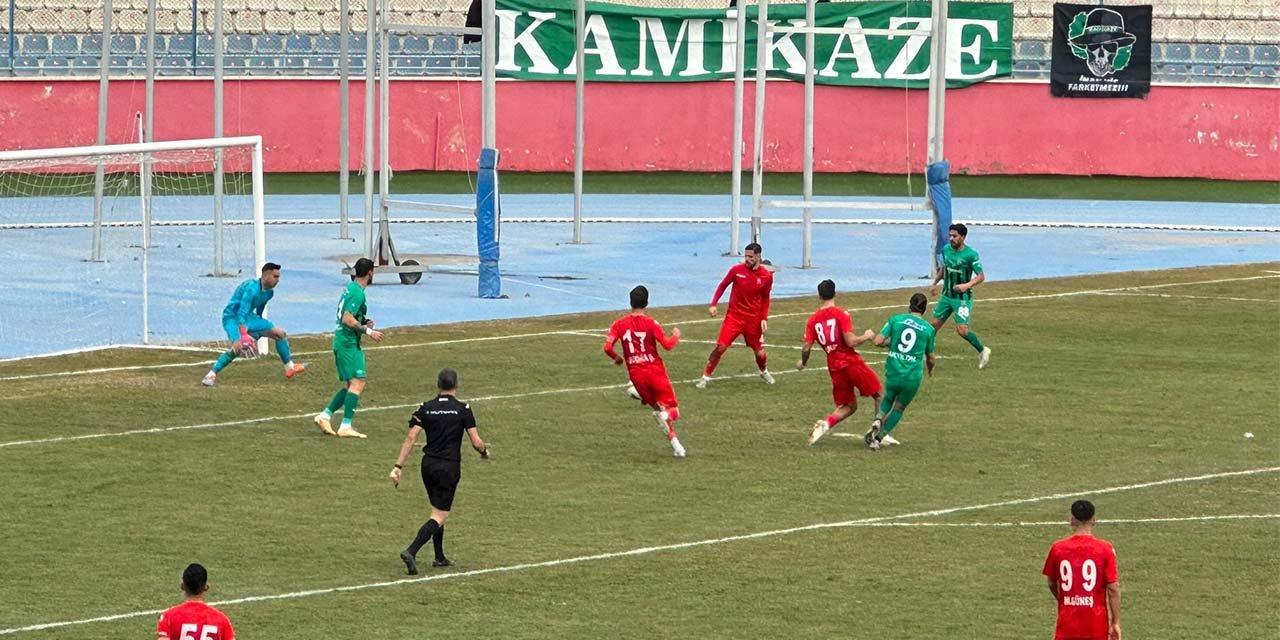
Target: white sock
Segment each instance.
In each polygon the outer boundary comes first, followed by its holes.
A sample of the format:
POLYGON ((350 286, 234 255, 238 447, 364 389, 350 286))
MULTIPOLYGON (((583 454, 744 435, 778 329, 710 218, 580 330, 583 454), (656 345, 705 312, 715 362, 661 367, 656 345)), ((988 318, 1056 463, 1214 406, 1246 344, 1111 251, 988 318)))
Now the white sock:
POLYGON ((206 378, 212 377, 216 377, 216 372, 212 370, 211 370, 206 374, 206 378))
POLYGON ((324 419, 324 420, 328 420, 332 417, 332 413, 326 408, 325 410, 321 412, 320 417, 324 419))
POLYGON ((352 429, 352 425, 351 421, 344 419, 340 425, 340 429, 352 429))

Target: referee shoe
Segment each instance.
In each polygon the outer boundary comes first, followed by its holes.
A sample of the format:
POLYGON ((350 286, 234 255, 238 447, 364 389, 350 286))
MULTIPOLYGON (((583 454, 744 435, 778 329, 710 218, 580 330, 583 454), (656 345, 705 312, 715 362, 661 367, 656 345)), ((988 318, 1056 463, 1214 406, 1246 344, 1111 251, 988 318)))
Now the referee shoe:
POLYGON ((416 558, 406 549, 400 553, 400 558, 406 566, 407 573, 410 575, 418 575, 419 572, 416 565, 416 558))

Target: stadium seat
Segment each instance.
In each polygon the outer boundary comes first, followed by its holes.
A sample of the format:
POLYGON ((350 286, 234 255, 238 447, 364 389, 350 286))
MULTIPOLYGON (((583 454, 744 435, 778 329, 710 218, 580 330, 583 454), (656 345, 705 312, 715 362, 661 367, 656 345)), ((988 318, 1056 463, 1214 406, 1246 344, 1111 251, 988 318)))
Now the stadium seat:
POLYGON ((338 53, 340 48, 340 36, 333 34, 325 34, 316 36, 312 38, 312 52, 321 54, 328 53, 338 53))
POLYGON ((83 75, 98 75, 100 70, 101 62, 100 57, 86 56, 78 56, 72 59, 72 68, 75 73, 83 75))
POLYGON ((242 55, 224 55, 224 72, 231 73, 242 74, 247 65, 246 57, 242 55))
POLYGON ((14 75, 21 76, 34 76, 40 73, 38 58, 23 56, 18 56, 13 59, 11 64, 14 75))
POLYGON ((1048 43, 1044 41, 1034 40, 1032 41, 1022 41, 1017 44, 1017 54, 1019 59, 1044 60, 1049 58, 1047 51, 1047 47, 1048 43))
POLYGON ((352 33, 349 37, 349 49, 353 52, 359 51, 364 53, 366 44, 366 37, 364 33, 352 33))
POLYGON ((274 69, 276 65, 276 58, 269 56, 253 56, 248 59, 248 67, 252 70, 269 71, 274 69))
POLYGON ((1215 44, 1199 44, 1194 46, 1193 55, 1193 61, 1200 63, 1216 63, 1222 60, 1222 52, 1220 46, 1215 44))
POLYGON ((410 70, 410 71, 423 69, 423 59, 418 57, 395 56, 390 59, 392 69, 396 71, 410 70))
POLYGON ((1255 65, 1249 69, 1249 82, 1252 84, 1261 84, 1270 85, 1277 84, 1278 76, 1280 73, 1280 68, 1274 65, 1255 65))
POLYGON ((28 56, 35 55, 45 55, 49 53, 49 45, 48 38, 43 35, 27 35, 22 37, 19 43, 18 52, 22 55, 28 56))
POLYGON ((1280 62, 1280 46, 1274 45, 1259 45, 1253 48, 1253 58, 1255 62, 1274 65, 1280 62))
POLYGON ((1262 17, 1262 4, 1256 0, 1236 0, 1226 8, 1229 12, 1230 17, 1238 19, 1255 20, 1262 17))
POLYGON ((42 59, 42 71, 47 74, 54 75, 64 75, 70 72, 70 66, 67 58, 62 56, 49 56, 42 59))
POLYGON ((1219 74, 1217 65, 1193 64, 1190 69, 1190 74, 1197 82, 1217 82, 1219 74))
POLYGON ((115 54, 132 54, 138 52, 138 41, 133 35, 112 35, 111 40, 111 52, 115 54))
POLYGON ((162 72, 166 75, 179 75, 188 72, 191 68, 191 59, 186 56, 176 56, 170 55, 157 60, 158 73, 162 72))
POLYGON ((288 12, 282 11, 267 11, 264 16, 264 30, 271 33, 289 33, 293 31, 294 25, 294 16, 288 12))
POLYGON ((1251 57, 1249 47, 1245 45, 1228 45, 1225 50, 1223 61, 1229 63, 1245 64, 1249 62, 1251 57))
POLYGON ((1227 40, 1228 23, 1224 20, 1206 19, 1195 21, 1195 36, 1197 41, 1204 42, 1223 42, 1227 40))
POLYGON ((263 32, 263 15, 260 11, 242 10, 233 13, 233 22, 235 32, 243 34, 254 34, 263 32))
POLYGON ((78 53, 82 55, 97 55, 101 53, 101 34, 87 34, 80 37, 78 53))
POLYGON ((387 49, 390 56, 395 56, 401 53, 401 44, 403 39, 400 35, 394 34, 389 34, 387 40, 387 49))
POLYGON ((1190 44, 1169 44, 1164 47, 1164 62, 1186 63, 1192 61, 1192 53, 1190 44))
POLYGON ((1225 65, 1219 68, 1218 73, 1219 78, 1228 82, 1238 79, 1244 79, 1250 77, 1249 68, 1243 65, 1225 65))
POLYGON ((417 55, 426 54, 430 49, 430 40, 428 36, 422 35, 406 35, 401 42, 401 50, 404 54, 413 55, 417 55))
POLYGON ((308 35, 300 34, 292 34, 285 37, 285 53, 291 55, 306 55, 310 54, 314 51, 312 37, 308 35))
MULTIPOLYGON (((84 10, 67 8, 58 11, 56 25, 57 30, 62 33, 82 33, 90 31, 89 13, 84 10)), ((100 23, 97 28, 100 30, 100 23)))
POLYGON ((113 30, 132 33, 145 33, 146 29, 146 22, 144 12, 133 9, 126 9, 116 13, 112 22, 113 30))
POLYGON ((337 68, 337 61, 336 57, 330 56, 313 56, 307 59, 307 66, 309 71, 317 73, 329 74, 335 72, 337 68))
POLYGON ((156 0, 156 5, 158 9, 171 11, 188 10, 192 7, 192 0, 156 0))
POLYGON ((10 36, 6 33, 0 33, 0 55, 5 56, 7 61, 8 52, 10 36))
POLYGON ((47 8, 56 9, 63 9, 72 8, 71 0, 42 0, 40 4, 47 8))
POLYGON ((271 33, 263 33, 256 36, 254 48, 256 52, 263 54, 275 54, 283 52, 284 43, 283 37, 277 34, 271 33))
POLYGON ((226 41, 224 47, 224 54, 249 54, 254 52, 254 48, 253 36, 246 34, 234 34, 226 37, 226 41))
POLYGON ((80 49, 80 45, 77 36, 68 34, 57 34, 52 37, 51 42, 51 52, 56 55, 74 55, 78 53, 80 49))
POLYGON ((1189 66, 1182 64, 1168 64, 1162 65, 1158 68, 1158 73, 1163 80, 1175 82, 1185 82, 1188 78, 1190 71, 1189 66))
POLYGON ((189 34, 178 34, 168 36, 167 50, 170 54, 185 56, 190 56, 195 44, 194 38, 189 34))
POLYGON ((298 56, 288 56, 279 61, 277 68, 283 72, 290 75, 301 75, 305 73, 306 69, 305 58, 298 56))

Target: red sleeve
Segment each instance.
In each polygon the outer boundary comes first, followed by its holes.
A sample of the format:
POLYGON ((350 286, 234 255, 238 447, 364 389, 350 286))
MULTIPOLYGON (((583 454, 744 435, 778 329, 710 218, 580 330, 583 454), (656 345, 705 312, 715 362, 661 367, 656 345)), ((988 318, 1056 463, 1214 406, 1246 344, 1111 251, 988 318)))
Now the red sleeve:
POLYGON ((1107 544, 1107 566, 1105 572, 1105 584, 1111 584, 1118 581, 1118 570, 1116 554, 1113 545, 1107 544))
POLYGON ((162 613, 156 625, 156 631, 157 635, 162 635, 169 636, 169 631, 166 619, 168 612, 162 613))
POLYGON ((728 288, 733 279, 734 273, 736 266, 731 268, 730 268, 720 283, 715 291, 713 298, 711 302, 711 306, 716 306, 723 295, 728 288))
POLYGON ((816 339, 816 335, 813 327, 814 325, 814 317, 811 316, 806 322, 804 330, 804 336, 803 341, 806 346, 812 345, 816 339))
POLYGON ((610 359, 616 361, 618 357, 613 347, 618 338, 617 333, 617 322, 615 321, 608 331, 605 341, 603 344, 603 351, 610 359))
POLYGON ((668 336, 664 331, 661 325, 655 320, 652 323, 652 329, 654 337, 665 350, 669 351, 675 347, 680 340, 674 336, 668 336))
POLYGON ((762 300, 762 319, 767 320, 769 315, 771 300, 771 290, 773 282, 773 276, 771 272, 766 271, 769 275, 765 284, 761 292, 762 300))
POLYGON ((1051 578, 1057 575, 1057 571, 1055 557, 1055 548, 1052 546, 1046 558, 1042 571, 1043 575, 1051 578))
POLYGON ((226 633, 219 640, 235 640, 235 633, 231 622, 225 614, 221 617, 225 625, 226 633))

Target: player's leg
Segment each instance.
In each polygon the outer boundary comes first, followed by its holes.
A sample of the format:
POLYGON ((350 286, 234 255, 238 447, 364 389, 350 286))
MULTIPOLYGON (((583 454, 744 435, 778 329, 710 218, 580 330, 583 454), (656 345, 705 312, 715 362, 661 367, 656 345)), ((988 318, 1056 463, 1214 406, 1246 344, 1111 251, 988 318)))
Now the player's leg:
POLYGON ((287 334, 283 328, 277 327, 270 321, 259 317, 249 318, 247 328, 251 336, 257 338, 266 337, 274 341, 280 359, 284 367, 284 374, 286 378, 291 378, 305 371, 307 365, 293 362, 290 345, 287 338, 287 334))
POLYGON ((705 388, 726 350, 741 333, 741 325, 733 315, 726 315, 719 332, 715 345, 709 354, 702 378, 696 384, 696 388, 705 388))
POLYGON ((742 331, 744 343, 753 351, 761 379, 767 384, 774 384, 775 380, 767 368, 767 355, 763 343, 763 335, 759 321, 747 321, 742 331))
POLYGON ((877 435, 877 439, 883 441, 890 438, 890 434, 896 427, 902 418, 903 413, 918 392, 919 382, 912 384, 905 384, 899 385, 892 402, 891 408, 884 421, 883 426, 877 435))
POLYGON ((674 424, 680 419, 680 412, 676 395, 667 375, 664 371, 660 376, 656 375, 650 379, 646 385, 646 393, 651 394, 656 411, 655 415, 672 448, 674 456, 682 458, 686 456, 686 450, 678 438, 674 424))
MULTIPOLYGON (((873 369, 860 358, 848 367, 848 374, 859 396, 871 398, 877 404, 881 402, 884 394, 884 386, 873 369)), ((874 438, 875 428, 873 422, 873 426, 864 436, 864 441, 872 449, 878 448, 878 441, 874 438)))
POLYGON ((960 301, 956 313, 955 327, 957 334, 968 342, 979 353, 979 369, 985 368, 988 364, 991 353, 990 348, 985 347, 975 332, 970 329, 972 306, 972 299, 960 301))
POLYGON ((808 440, 808 445, 813 445, 836 425, 847 418, 855 412, 857 407, 857 397, 855 388, 845 368, 832 368, 828 370, 832 385, 832 397, 835 407, 833 411, 825 417, 815 422, 808 440))
POLYGON ((952 299, 944 295, 939 298, 935 303, 933 311, 929 320, 930 324, 936 329, 940 328, 952 314, 952 299))
POLYGON ((365 435, 354 428, 354 420, 357 410, 361 394, 365 387, 366 382, 365 377, 363 351, 354 350, 359 356, 353 356, 352 360, 358 360, 358 368, 356 374, 347 382, 347 391, 343 404, 343 418, 337 431, 338 437, 365 438, 365 435))
POLYGON ((333 350, 337 375, 343 386, 334 394, 325 409, 312 420, 322 432, 328 435, 337 435, 331 426, 331 420, 333 415, 343 408, 348 392, 348 383, 353 377, 355 371, 351 367, 351 362, 345 355, 346 350, 336 349, 333 350))
POLYGON ((216 383, 216 376, 237 357, 236 352, 236 346, 239 341, 239 334, 238 325, 235 319, 223 319, 223 326, 231 345, 232 346, 217 359, 211 369, 206 374, 202 380, 202 384, 206 386, 214 386, 216 383))

